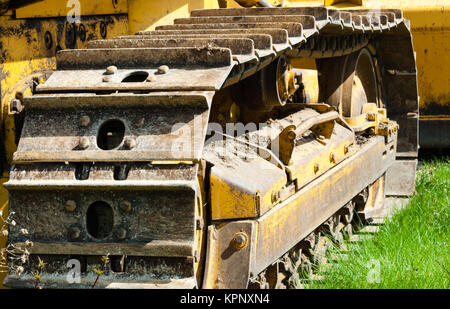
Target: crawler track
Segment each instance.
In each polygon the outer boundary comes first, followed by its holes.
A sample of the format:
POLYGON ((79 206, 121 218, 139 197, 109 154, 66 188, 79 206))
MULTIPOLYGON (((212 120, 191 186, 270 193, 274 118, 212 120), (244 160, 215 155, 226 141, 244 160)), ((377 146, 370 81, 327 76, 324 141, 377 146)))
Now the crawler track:
MULTIPOLYGON (((338 109, 335 91, 346 78, 338 64, 365 48, 370 51, 376 65, 381 107, 388 105, 388 117, 400 123, 398 154, 408 154, 418 146, 411 135, 417 124, 406 115, 417 108, 417 93, 415 65, 408 23, 400 10, 360 11, 340 11, 317 7, 194 10, 190 18, 175 20, 174 24, 115 39, 89 42, 87 50, 63 50, 57 54, 57 69, 45 83, 38 86, 34 95, 24 100, 27 114, 7 187, 10 193, 10 209, 16 213, 17 228, 11 227, 9 242, 19 244, 30 238, 34 243, 25 273, 19 276, 12 272, 6 278, 5 285, 26 287, 33 283, 33 266, 38 255, 48 261, 48 277, 41 280, 47 287, 67 286, 65 265, 70 258, 80 259, 84 276, 78 287, 89 287, 94 280, 99 257, 108 253, 112 256, 110 271, 101 277, 96 286, 111 287, 246 287, 249 281, 265 288, 264 276, 270 277, 270 265, 277 261, 276 281, 292 287, 292 270, 321 254, 307 256, 301 252, 320 250, 321 236, 305 237, 318 228, 326 227, 337 235, 352 224, 345 216, 349 198, 343 195, 336 204, 314 215, 305 229, 291 234, 284 244, 260 249, 255 253, 265 255, 255 264, 243 262, 253 248, 256 235, 251 219, 262 220, 313 182, 332 174, 339 165, 349 161, 352 155, 375 149, 386 140, 378 134, 371 134, 364 143, 355 143, 355 133, 332 108, 338 109), (245 124, 261 122, 281 131, 287 124, 312 124, 304 129, 295 148, 302 154, 291 164, 280 158, 274 163, 260 157, 262 152, 272 150, 269 133, 260 128, 232 139, 250 148, 255 157, 250 160, 235 152, 223 155, 216 151, 222 140, 204 144, 213 132, 207 124, 218 123, 220 127, 241 121, 245 124), (292 97, 274 99, 271 78, 275 79, 281 60, 294 57, 315 58, 319 71, 319 100, 329 105, 294 104, 292 97), (234 227, 251 238, 226 262, 240 261, 245 266, 229 270, 229 279, 218 276, 227 266, 215 265, 220 259, 213 251, 225 250, 221 243, 234 235, 234 227), (224 202, 213 192, 225 182, 214 182, 216 178, 229 180, 249 194, 239 196, 246 204, 233 213, 215 206, 224 202), (321 120, 336 123, 325 143, 312 130, 321 120), (258 134, 266 143, 258 148, 251 142, 258 134), (318 167, 313 163, 320 155, 328 162, 318 167), (18 227, 27 228, 31 233, 25 237, 18 227), (267 168, 262 180, 258 171, 261 167, 267 168), (340 219, 324 220, 334 212, 340 219), (239 106, 240 116, 234 116, 235 105, 239 106), (248 273, 242 278, 236 279, 239 273, 248 273)), ((396 129, 386 141, 391 146, 384 163, 367 167, 373 173, 361 176, 361 189, 350 187, 355 194, 382 176, 395 159, 396 129)))

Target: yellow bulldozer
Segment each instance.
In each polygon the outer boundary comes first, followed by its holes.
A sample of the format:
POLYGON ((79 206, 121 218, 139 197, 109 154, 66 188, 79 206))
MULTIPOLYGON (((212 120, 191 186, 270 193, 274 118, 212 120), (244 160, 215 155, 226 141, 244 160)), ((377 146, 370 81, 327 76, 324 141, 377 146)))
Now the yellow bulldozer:
POLYGON ((311 275, 330 242, 338 242, 362 222, 369 222, 383 211, 385 196, 406 197, 413 193, 420 134, 422 146, 437 147, 448 145, 449 102, 448 59, 446 55, 448 13, 444 1, 385 1, 163 0, 21 0, 0 0, 1 163, 2 173, 1 200, 2 220, 0 280, 5 287, 36 288, 36 273, 45 265, 38 282, 45 288, 89 288, 95 280, 96 288, 301 288, 300 274, 311 275), (108 262, 100 277, 96 271, 103 256, 108 262), (78 280, 67 280, 72 267, 79 271, 78 280))

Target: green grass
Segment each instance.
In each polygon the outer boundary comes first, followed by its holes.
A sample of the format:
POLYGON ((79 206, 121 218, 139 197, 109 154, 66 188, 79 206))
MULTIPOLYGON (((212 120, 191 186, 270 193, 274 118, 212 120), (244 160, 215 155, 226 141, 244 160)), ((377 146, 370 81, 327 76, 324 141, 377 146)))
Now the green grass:
POLYGON ((450 248, 449 244, 450 228, 450 160, 448 156, 446 159, 434 160, 423 162, 418 171, 416 186, 416 193, 412 198, 407 206, 393 215, 373 238, 359 243, 354 250, 349 251, 347 260, 337 260, 331 268, 327 268, 323 274, 324 280, 319 283, 312 282, 309 288, 378 288, 395 289, 450 288, 450 248))

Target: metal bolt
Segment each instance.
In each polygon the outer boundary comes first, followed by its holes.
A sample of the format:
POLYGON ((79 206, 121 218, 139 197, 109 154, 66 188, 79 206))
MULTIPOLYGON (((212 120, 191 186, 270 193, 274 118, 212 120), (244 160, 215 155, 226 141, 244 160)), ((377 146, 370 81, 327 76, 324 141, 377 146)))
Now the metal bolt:
POLYGON ((272 194, 271 199, 272 197, 272 203, 276 202, 278 198, 277 192, 273 191, 272 194))
POLYGON ((72 227, 71 229, 70 227, 69 234, 71 239, 75 239, 79 238, 80 234, 80 229, 76 227, 72 227))
POLYGON ((331 152, 329 156, 329 159, 331 163, 335 163, 335 157, 334 153, 331 152))
POLYGON ((83 137, 80 138, 79 143, 79 148, 81 149, 85 149, 89 147, 90 143, 88 138, 83 136, 83 137))
POLYGON ((132 149, 136 147, 136 140, 134 138, 130 138, 130 137, 125 139, 124 144, 125 148, 130 149, 132 149))
POLYGON ((75 201, 73 200, 68 200, 65 204, 65 210, 68 212, 73 212, 76 208, 77 205, 75 201))
POLYGON ((105 74, 107 75, 111 75, 116 73, 118 69, 117 68, 116 66, 108 66, 106 69, 105 74))
POLYGON ((377 116, 373 113, 368 113, 367 116, 367 120, 370 121, 375 121, 376 117, 377 116))
POLYGON ((46 48, 47 50, 48 48, 48 50, 52 48, 53 44, 53 40, 50 32, 48 31, 46 31, 44 35, 44 44, 46 48))
POLYGON ((347 154, 349 150, 349 146, 345 145, 344 148, 344 154, 347 154))
POLYGON ((169 67, 167 65, 163 65, 159 67, 157 71, 158 74, 165 74, 169 71, 169 67))
POLYGON ((194 262, 196 262, 196 263, 200 261, 200 254, 198 250, 195 250, 194 253, 194 262))
POLYGON ((294 131, 292 130, 290 131, 288 131, 287 134, 287 138, 292 141, 293 140, 295 139, 296 135, 294 131))
POLYGON ((129 212, 131 209, 131 203, 128 201, 122 201, 119 206, 120 206, 121 209, 125 212, 129 212))
POLYGON ((117 239, 121 240, 125 239, 127 233, 125 229, 121 227, 115 230, 114 234, 117 239))
POLYGON ((137 127, 141 127, 143 126, 145 122, 145 118, 141 118, 133 124, 137 127))
POLYGON ((247 234, 243 232, 238 232, 234 237, 232 241, 234 247, 239 250, 244 249, 248 244, 248 238, 247 234))
POLYGON ((87 127, 89 125, 90 121, 90 117, 88 116, 82 116, 80 119, 80 125, 84 127, 87 127))
POLYGON ((152 82, 156 81, 156 77, 153 75, 149 75, 146 80, 148 82, 152 82))
POLYGON ((24 107, 19 99, 12 99, 10 103, 10 111, 18 113, 22 111, 24 107))
POLYGON ((103 76, 102 81, 105 82, 111 82, 112 80, 111 76, 103 76))
POLYGON ((202 230, 204 227, 204 221, 202 217, 198 217, 196 220, 196 226, 197 230, 202 230))

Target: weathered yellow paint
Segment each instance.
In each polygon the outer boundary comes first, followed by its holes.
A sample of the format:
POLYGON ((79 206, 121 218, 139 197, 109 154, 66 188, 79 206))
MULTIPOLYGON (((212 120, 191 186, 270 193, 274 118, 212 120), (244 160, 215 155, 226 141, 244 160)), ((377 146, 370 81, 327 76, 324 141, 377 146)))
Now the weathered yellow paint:
POLYGON ((131 35, 138 31, 149 30, 154 30, 156 26, 171 24, 175 18, 180 18, 189 17, 189 15, 192 10, 206 8, 218 8, 218 1, 214 0, 155 0, 151 1, 135 0, 129 0, 128 3, 129 30, 131 35))
POLYGON ((317 155, 313 158, 305 162, 304 164, 293 167, 288 168, 292 180, 296 180, 297 186, 297 190, 316 178, 323 174, 327 171, 355 153, 355 150, 350 151, 350 146, 353 142, 349 140, 344 140, 336 144, 332 145, 328 148, 323 151, 317 153, 317 155), (334 160, 333 163, 330 159, 330 154, 334 154, 334 160))
POLYGON ((127 0, 98 0, 94 1, 90 0, 64 1, 58 0, 45 0, 30 4, 21 8, 16 9, 16 18, 33 18, 52 17, 65 16, 75 8, 77 8, 74 3, 78 2, 80 15, 105 15, 127 13, 128 9, 127 4, 127 0))
POLYGON ((210 178, 211 188, 211 211, 213 219, 246 218, 251 218, 257 216, 258 212, 257 205, 257 199, 259 199, 255 192, 251 194, 232 186, 216 175, 212 174, 210 178))
POLYGON ((418 74, 418 83, 420 100, 419 105, 421 115, 432 114, 445 114, 450 115, 450 70, 450 59, 447 54, 450 47, 450 0, 363 0, 361 5, 357 5, 355 1, 317 0, 290 0, 287 5, 290 6, 303 6, 324 5, 340 9, 369 9, 392 8, 402 9, 404 17, 410 20, 411 24, 411 31, 413 39, 413 44, 416 54, 416 62, 418 74))
POLYGON ((333 5, 345 2, 351 3, 357 5, 362 5, 363 0, 324 0, 324 5, 327 6, 333 5))
MULTIPOLYGON (((1 120, 4 125, 4 136, 7 159, 11 164, 12 154, 16 149, 14 127, 14 120, 13 116, 9 111, 9 104, 15 96, 16 92, 26 89, 26 84, 30 82, 33 77, 39 75, 37 73, 56 69, 55 54, 57 46, 65 50, 66 45, 63 33, 64 29, 58 29, 58 22, 54 19, 33 19, 27 20, 10 18, 10 16, 0 16, 0 23, 2 31, 0 38, 0 44, 2 52, 0 56, 0 86, 2 90, 1 97, 1 120), (46 49, 44 43, 44 36, 46 31, 51 33, 53 40, 53 47, 49 50, 46 49)), ((120 35, 128 34, 127 18, 123 18, 107 25, 107 37, 111 38, 120 35)), ((99 27, 91 28, 89 23, 85 21, 87 36, 91 36, 94 38, 100 38, 99 27)), ((86 46, 87 40, 83 42, 77 38, 75 48, 82 48, 86 46)))
MULTIPOLYGON (((364 168, 375 170, 384 164, 382 161, 393 161, 395 157, 395 151, 386 156, 380 155, 392 145, 385 145, 382 140, 376 138, 367 149, 365 153, 359 153, 343 162, 334 169, 330 169, 324 176, 310 183, 281 204, 274 208, 256 221, 258 233, 255 253, 252 257, 252 264, 256 268, 254 274, 256 274, 270 264, 274 256, 280 257, 285 251, 287 247, 291 248, 298 240, 305 237, 334 213, 338 209, 344 205, 349 200, 340 200, 334 199, 335 190, 340 190, 338 195, 347 194, 352 197, 362 190, 365 185, 359 182, 355 187, 355 179, 359 179, 358 175, 366 174, 360 170, 364 168), (367 162, 367 159, 376 159, 380 161, 367 162), (298 234, 299 238, 293 239, 293 235, 298 234), (298 231, 302 231, 301 236, 298 231)), ((382 175, 383 171, 379 169, 378 176, 374 173, 371 177, 378 177, 382 175)), ((371 182, 377 180, 367 178, 366 181, 371 182)))

